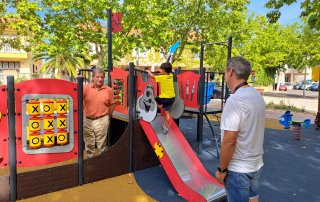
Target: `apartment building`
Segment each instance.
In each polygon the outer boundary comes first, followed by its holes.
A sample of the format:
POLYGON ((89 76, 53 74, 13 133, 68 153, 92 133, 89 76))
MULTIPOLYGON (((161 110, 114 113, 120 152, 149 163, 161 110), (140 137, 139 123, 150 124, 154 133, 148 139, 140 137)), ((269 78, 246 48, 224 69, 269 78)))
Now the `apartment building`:
MULTIPOLYGON (((41 61, 35 62, 33 60, 33 55, 23 50, 19 50, 12 47, 10 44, 6 43, 1 46, 0 49, 0 84, 6 84, 6 78, 9 74, 10 75, 14 76, 15 78, 28 79, 32 78, 35 74, 39 73, 41 64, 41 61)), ((5 38, 12 38, 16 37, 16 32, 13 30, 9 29, 5 29, 4 33, 0 37, 5 38)))

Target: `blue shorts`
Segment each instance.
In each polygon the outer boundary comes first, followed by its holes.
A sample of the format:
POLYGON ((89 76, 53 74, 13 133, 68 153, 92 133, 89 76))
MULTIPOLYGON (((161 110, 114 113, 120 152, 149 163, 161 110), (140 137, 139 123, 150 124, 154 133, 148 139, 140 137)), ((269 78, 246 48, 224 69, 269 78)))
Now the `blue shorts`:
POLYGON ((163 105, 163 108, 166 110, 164 111, 169 111, 171 107, 175 100, 175 98, 164 98, 156 97, 155 99, 158 104, 163 105))
POLYGON ((261 167, 259 170, 255 172, 245 173, 240 173, 231 171, 227 171, 227 175, 225 179, 225 187, 227 195, 228 202, 248 202, 250 197, 251 199, 258 198, 259 198, 258 190, 259 188, 259 184, 258 182, 262 169, 261 167))

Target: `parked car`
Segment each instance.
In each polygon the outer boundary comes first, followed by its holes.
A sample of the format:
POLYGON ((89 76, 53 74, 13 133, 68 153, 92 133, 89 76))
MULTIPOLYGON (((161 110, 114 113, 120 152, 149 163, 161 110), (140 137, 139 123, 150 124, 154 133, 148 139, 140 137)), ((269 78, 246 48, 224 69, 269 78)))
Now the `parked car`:
POLYGON ((309 87, 312 85, 312 81, 310 80, 305 80, 307 81, 303 82, 302 83, 299 87, 300 90, 311 88, 309 87))
POLYGON ((300 81, 298 82, 293 85, 293 89, 299 89, 303 82, 304 81, 300 81))
POLYGON ((319 85, 319 83, 316 83, 310 87, 310 91, 318 91, 319 85))
POLYGON ((318 84, 318 82, 312 82, 312 84, 310 86, 306 87, 306 90, 310 90, 311 88, 312 87, 318 84))
POLYGON ((287 91, 287 86, 283 83, 281 83, 279 87, 279 91, 287 91))
POLYGON ((285 86, 287 87, 287 90, 292 90, 293 88, 293 84, 292 84, 289 82, 285 82, 285 86))

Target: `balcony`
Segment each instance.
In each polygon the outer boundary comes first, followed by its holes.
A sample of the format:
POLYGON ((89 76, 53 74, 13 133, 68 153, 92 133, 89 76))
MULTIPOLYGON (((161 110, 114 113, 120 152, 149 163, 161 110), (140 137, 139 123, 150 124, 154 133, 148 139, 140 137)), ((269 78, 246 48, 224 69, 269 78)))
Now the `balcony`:
POLYGON ((10 44, 5 44, 0 50, 0 59, 27 59, 28 57, 28 55, 26 51, 14 49, 10 44))

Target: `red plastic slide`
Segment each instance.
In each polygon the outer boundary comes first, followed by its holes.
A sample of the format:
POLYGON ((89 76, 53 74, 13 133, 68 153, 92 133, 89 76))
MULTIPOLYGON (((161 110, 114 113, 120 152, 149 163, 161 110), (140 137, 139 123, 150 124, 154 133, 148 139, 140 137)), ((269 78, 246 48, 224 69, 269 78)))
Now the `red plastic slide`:
POLYGON ((168 134, 164 135, 162 132, 162 125, 164 124, 165 120, 163 116, 158 116, 155 120, 149 123, 140 119, 140 123, 149 141, 153 147, 166 173, 177 192, 185 199, 188 201, 224 201, 226 197, 225 190, 222 184, 221 184, 213 177, 208 173, 194 152, 173 120, 171 120, 168 134))

